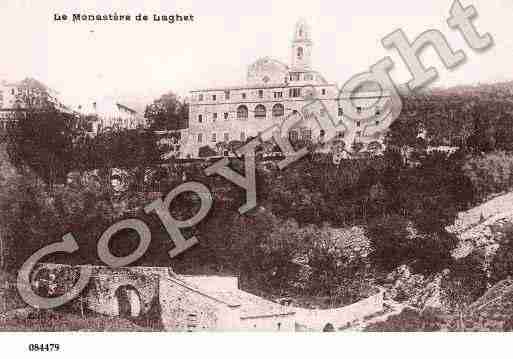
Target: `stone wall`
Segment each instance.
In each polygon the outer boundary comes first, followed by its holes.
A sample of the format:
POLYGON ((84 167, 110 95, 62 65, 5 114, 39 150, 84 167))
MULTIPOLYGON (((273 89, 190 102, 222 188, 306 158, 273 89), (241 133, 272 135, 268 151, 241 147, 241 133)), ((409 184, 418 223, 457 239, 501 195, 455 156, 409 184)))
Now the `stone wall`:
POLYGON ((283 315, 278 315, 254 317, 244 318, 246 317, 241 318, 240 325, 240 330, 249 331, 264 331, 268 332, 277 331, 295 331, 295 314, 285 314, 283 315))

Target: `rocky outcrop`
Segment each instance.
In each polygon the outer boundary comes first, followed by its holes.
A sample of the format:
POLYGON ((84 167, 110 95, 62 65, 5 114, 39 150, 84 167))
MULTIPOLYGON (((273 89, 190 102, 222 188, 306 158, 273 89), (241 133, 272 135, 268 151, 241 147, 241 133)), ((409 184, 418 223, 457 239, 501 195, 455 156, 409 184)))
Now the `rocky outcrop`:
POLYGON ((423 310, 427 308, 445 311, 443 297, 442 279, 449 273, 446 271, 425 277, 424 275, 418 274, 413 274, 408 266, 402 265, 388 275, 387 280, 387 289, 385 293, 385 298, 397 302, 423 310))
POLYGON ((482 296, 468 307, 465 315, 464 322, 466 330, 480 330, 478 331, 494 330, 513 331, 513 279, 509 278, 497 283, 492 287, 482 296))
POLYGON ((507 226, 513 224, 513 192, 496 197, 473 208, 467 211, 459 213, 453 225, 446 227, 448 232, 456 234, 459 240, 459 245, 452 253, 454 258, 462 258, 466 256, 476 249, 482 249, 487 258, 493 257, 501 242, 502 234, 507 226))

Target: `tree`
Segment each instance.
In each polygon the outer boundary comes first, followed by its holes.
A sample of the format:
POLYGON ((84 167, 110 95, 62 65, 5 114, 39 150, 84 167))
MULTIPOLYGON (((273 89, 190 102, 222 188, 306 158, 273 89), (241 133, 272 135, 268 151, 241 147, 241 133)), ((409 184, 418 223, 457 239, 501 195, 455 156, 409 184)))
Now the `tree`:
POLYGON ((162 96, 146 107, 144 117, 149 120, 150 129, 155 130, 177 130, 187 128, 188 124, 188 119, 189 105, 182 100, 174 93, 170 91, 162 96))
POLYGON ((14 107, 22 108, 26 110, 56 110, 57 100, 51 95, 51 91, 44 83, 32 78, 26 78, 17 84, 18 91, 15 95, 16 102, 14 107))
POLYGON ((492 262, 490 266, 490 270, 491 282, 494 283, 507 278, 513 276, 513 225, 510 224, 503 227, 502 229, 502 233, 500 233, 500 245, 495 254, 492 262))
POLYGON ((427 332, 438 331, 447 325, 445 322, 438 314, 431 311, 424 311, 420 312, 412 308, 407 307, 398 314, 390 315, 385 321, 373 323, 365 328, 365 331, 376 332, 409 332, 418 331, 427 332))
POLYGON ((459 317, 459 329, 463 331, 463 317, 466 307, 483 295, 487 288, 487 276, 484 267, 484 253, 474 252, 466 257, 455 261, 451 266, 449 271, 443 276, 441 284, 445 294, 445 303, 449 309, 457 313, 459 317))
POLYGON ((51 110, 29 111, 17 114, 15 125, 8 131, 8 151, 11 162, 21 170, 26 165, 34 171, 52 188, 55 183, 63 181, 67 173, 75 164, 73 156, 73 143, 77 135, 74 127, 75 119, 73 115, 50 109, 51 110))
POLYGON ((413 245, 412 243, 415 239, 411 238, 408 228, 409 224, 408 220, 398 215, 393 215, 382 218, 378 218, 370 222, 366 230, 366 234, 371 241, 374 250, 371 255, 372 261, 385 270, 391 270, 404 263, 413 260, 413 254, 411 250, 413 245))
POLYGON ((201 157, 208 157, 217 156, 218 154, 218 152, 207 145, 200 147, 198 151, 198 156, 201 157))
POLYGON ((73 232, 81 250, 71 255, 55 255, 60 259, 72 264, 93 263, 98 262, 96 244, 100 234, 121 215, 119 209, 115 209, 104 186, 93 178, 85 178, 54 188, 51 192, 30 169, 25 169, 22 175, 18 170, 0 180, 0 223, 2 247, 4 257, 2 261, 4 268, 14 273, 27 258, 39 249, 49 244, 60 240, 63 235, 69 232, 73 232))

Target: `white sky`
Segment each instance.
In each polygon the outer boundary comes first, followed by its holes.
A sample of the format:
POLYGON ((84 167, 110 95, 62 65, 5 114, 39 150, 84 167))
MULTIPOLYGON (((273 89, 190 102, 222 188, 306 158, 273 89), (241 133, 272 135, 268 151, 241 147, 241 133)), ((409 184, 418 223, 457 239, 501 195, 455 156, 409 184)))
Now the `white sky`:
POLYGON ((364 70, 385 56, 391 56, 397 65, 392 75, 396 83, 406 82, 410 77, 396 51, 383 49, 380 39, 400 27, 411 40, 427 29, 438 29, 446 35, 453 49, 463 49, 467 55, 468 62, 453 71, 445 70, 430 48, 423 57, 427 64, 437 66, 441 77, 434 85, 442 86, 513 79, 513 0, 461 0, 463 6, 474 4, 480 16, 474 22, 480 34, 488 32, 494 37, 495 46, 484 53, 473 53, 459 33, 450 29, 446 23, 453 0, 393 0, 279 1, 273 0, 157 1, 113 0, 109 1, 51 0, 0 0, 0 32, 1 36, 0 79, 18 80, 28 76, 37 78, 60 92, 67 103, 76 103, 87 98, 107 96, 134 96, 144 98, 157 97, 170 89, 184 96, 192 89, 237 84, 244 80, 247 66, 260 57, 267 56, 289 63, 290 45, 294 23, 301 17, 305 17, 312 27, 314 68, 322 73, 328 81, 342 84, 353 75, 364 70), (150 22, 146 23, 60 23, 53 20, 54 13, 111 13, 115 11, 119 14, 194 14, 194 23, 176 24, 150 22))

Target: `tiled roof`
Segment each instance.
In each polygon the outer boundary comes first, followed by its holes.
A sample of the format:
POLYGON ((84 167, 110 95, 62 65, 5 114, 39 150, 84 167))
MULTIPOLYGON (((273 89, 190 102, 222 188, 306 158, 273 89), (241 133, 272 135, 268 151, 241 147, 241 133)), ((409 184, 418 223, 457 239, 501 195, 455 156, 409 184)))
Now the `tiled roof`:
POLYGON ((213 291, 204 290, 201 286, 194 285, 183 276, 176 276, 174 279, 178 281, 183 285, 189 289, 211 298, 217 301, 233 307, 238 306, 240 309, 240 315, 242 319, 261 317, 285 315, 294 314, 295 312, 289 308, 238 289, 233 290, 213 291))

